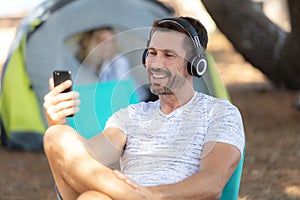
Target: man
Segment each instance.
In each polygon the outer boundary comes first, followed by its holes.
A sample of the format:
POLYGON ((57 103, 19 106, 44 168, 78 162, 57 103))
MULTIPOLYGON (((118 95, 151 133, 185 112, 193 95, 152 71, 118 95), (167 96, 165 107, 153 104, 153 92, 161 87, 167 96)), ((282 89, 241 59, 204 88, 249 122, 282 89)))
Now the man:
POLYGON ((45 97, 44 106, 49 125, 44 138, 44 146, 58 190, 64 199, 147 199, 151 200, 168 199, 218 199, 221 195, 223 188, 235 169, 241 157, 244 146, 244 134, 241 116, 237 108, 224 99, 217 99, 195 91, 192 84, 193 76, 200 77, 205 71, 207 64, 205 59, 202 55, 207 44, 207 33, 200 21, 187 17, 164 19, 154 22, 147 48, 144 54, 143 61, 149 76, 151 92, 159 96, 159 100, 155 102, 143 103, 132 105, 115 113, 108 121, 103 132, 86 143, 100 150, 94 149, 88 153, 78 134, 70 127, 65 124, 65 117, 78 111, 79 101, 79 95, 75 92, 61 94, 63 90, 71 86, 71 81, 67 81, 54 88, 52 79, 50 79, 50 91, 45 97), (121 172, 115 171, 105 166, 113 163, 120 158, 121 172))

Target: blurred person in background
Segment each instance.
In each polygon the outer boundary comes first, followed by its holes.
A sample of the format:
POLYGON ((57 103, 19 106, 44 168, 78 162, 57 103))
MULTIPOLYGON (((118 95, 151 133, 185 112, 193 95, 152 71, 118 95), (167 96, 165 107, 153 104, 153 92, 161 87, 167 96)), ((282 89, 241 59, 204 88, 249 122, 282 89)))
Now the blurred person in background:
POLYGON ((131 69, 130 64, 128 60, 125 56, 120 54, 120 51, 117 44, 116 37, 114 37, 115 32, 113 28, 109 26, 105 26, 91 31, 84 32, 80 39, 79 44, 79 49, 77 53, 77 57, 78 59, 86 69, 97 76, 100 82, 114 81, 127 79, 132 77, 135 82, 135 86, 139 89, 136 89, 141 100, 145 100, 150 95, 143 86, 139 86, 137 82, 135 77, 133 77, 130 71, 131 69))

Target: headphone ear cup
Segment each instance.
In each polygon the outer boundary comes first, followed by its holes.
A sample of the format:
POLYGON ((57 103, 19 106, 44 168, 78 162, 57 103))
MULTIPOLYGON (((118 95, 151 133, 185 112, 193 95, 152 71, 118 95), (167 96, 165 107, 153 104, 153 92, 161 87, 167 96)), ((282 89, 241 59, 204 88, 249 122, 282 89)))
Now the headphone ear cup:
POLYGON ((146 58, 148 55, 148 49, 146 49, 143 51, 142 58, 142 63, 144 66, 145 67, 146 67, 145 62, 146 62, 146 58))
POLYGON ((188 71, 190 75, 200 78, 202 76, 203 76, 208 66, 208 64, 205 55, 201 54, 200 56, 195 56, 190 59, 188 63, 188 71))

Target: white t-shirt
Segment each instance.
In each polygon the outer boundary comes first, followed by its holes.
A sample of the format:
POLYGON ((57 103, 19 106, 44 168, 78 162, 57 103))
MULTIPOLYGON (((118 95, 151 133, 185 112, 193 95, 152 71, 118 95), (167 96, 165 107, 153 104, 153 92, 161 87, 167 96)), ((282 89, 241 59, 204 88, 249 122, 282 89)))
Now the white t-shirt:
POLYGON ((111 116, 107 123, 105 128, 112 127, 120 128, 126 135, 127 139, 124 153, 120 159, 121 171, 136 183, 146 186, 175 183, 180 181, 198 172, 200 163, 203 146, 206 142, 224 142, 236 146, 242 154, 244 148, 245 140, 244 132, 241 115, 237 108, 231 104, 228 100, 215 98, 201 93, 195 92, 193 98, 186 104, 167 115, 163 114, 160 109, 160 104, 159 100, 155 102, 143 103, 131 105, 125 109, 122 109, 111 116))

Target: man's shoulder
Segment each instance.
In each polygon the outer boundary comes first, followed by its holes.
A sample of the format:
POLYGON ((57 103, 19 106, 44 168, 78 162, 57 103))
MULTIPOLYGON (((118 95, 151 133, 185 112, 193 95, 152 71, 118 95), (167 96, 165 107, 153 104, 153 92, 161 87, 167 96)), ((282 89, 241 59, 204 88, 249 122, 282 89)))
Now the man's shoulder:
POLYGON ((230 101, 224 98, 217 98, 207 94, 199 92, 196 92, 195 99, 197 102, 204 103, 214 104, 215 103, 222 103, 229 104, 227 103, 231 104, 230 101))
POLYGON ((209 110, 211 109, 220 108, 236 108, 228 99, 222 98, 217 98, 200 92, 196 92, 196 95, 195 100, 198 105, 199 106, 204 107, 209 110))

